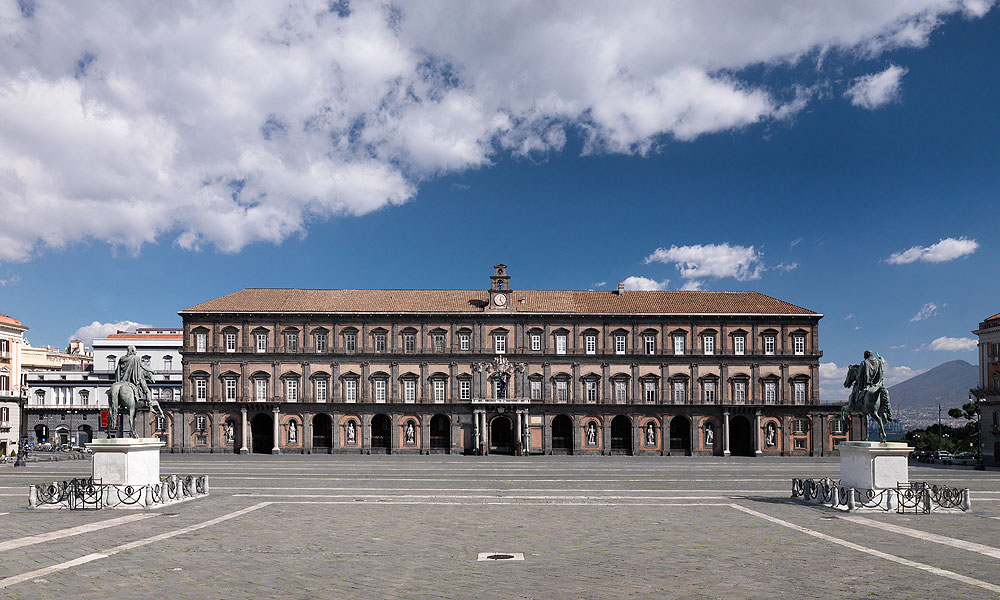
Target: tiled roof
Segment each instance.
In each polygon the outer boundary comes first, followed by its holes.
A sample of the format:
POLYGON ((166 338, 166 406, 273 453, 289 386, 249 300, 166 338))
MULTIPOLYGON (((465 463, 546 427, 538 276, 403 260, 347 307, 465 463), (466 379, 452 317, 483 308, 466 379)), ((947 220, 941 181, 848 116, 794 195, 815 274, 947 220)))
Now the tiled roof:
POLYGON ((18 320, 13 318, 7 315, 0 313, 0 323, 3 323, 13 325, 20 326, 23 324, 18 320))
MULTIPOLYGON (((481 313, 489 300, 489 292, 484 290, 337 290, 248 288, 188 308, 180 312, 281 312, 362 313, 401 312, 424 313, 481 313)), ((817 313, 753 291, 720 292, 708 291, 626 291, 620 294, 615 291, 584 291, 514 290, 512 304, 518 312, 585 314, 784 314, 818 315, 817 313)))

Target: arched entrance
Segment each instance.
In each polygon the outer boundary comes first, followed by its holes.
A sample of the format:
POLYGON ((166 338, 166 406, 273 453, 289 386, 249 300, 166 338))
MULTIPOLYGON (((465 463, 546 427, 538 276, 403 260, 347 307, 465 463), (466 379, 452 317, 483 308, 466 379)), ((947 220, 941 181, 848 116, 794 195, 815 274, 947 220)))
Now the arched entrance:
POLYGON ((505 416, 498 416, 491 421, 489 430, 490 436, 490 452, 500 454, 512 454, 513 448, 513 424, 511 420, 505 416))
POLYGON ((752 428, 749 420, 746 417, 739 415, 731 417, 729 426, 730 444, 730 454, 733 456, 754 456, 755 454, 753 445, 752 428))
POLYGON ((274 446, 273 427, 273 421, 271 416, 266 413, 259 413, 252 418, 251 423, 251 452, 265 454, 270 454, 274 446))
POLYGON ((378 414, 372 417, 371 424, 371 452, 376 452, 387 453, 391 451, 391 425, 390 418, 386 415, 382 414, 378 414))
POLYGON ((77 440, 77 444, 80 445, 89 444, 92 440, 92 430, 91 426, 87 425, 81 425, 78 427, 77 440))
POLYGON ((48 441, 48 430, 47 426, 39 424, 35 426, 34 430, 36 443, 44 443, 48 441))
POLYGON ((670 451, 672 455, 684 455, 686 456, 691 454, 691 427, 690 420, 683 416, 674 416, 670 422, 670 451))
POLYGON ((445 415, 438 414, 433 416, 430 422, 430 448, 434 450, 446 450, 450 448, 450 419, 445 415))
POLYGON ((622 415, 618 415, 611 421, 611 453, 617 453, 632 454, 632 427, 631 420, 626 416, 622 415))
POLYGON ((329 415, 325 414, 318 414, 313 417, 312 424, 312 447, 314 452, 323 453, 329 453, 332 448, 332 421, 329 415))
POLYGON ((54 441, 60 445, 64 445, 69 444, 70 439, 69 432, 69 428, 61 427, 56 430, 55 440, 54 441))
POLYGON ((551 447, 553 452, 558 453, 569 453, 573 450, 572 421, 567 415, 558 415, 552 419, 552 438, 551 447))

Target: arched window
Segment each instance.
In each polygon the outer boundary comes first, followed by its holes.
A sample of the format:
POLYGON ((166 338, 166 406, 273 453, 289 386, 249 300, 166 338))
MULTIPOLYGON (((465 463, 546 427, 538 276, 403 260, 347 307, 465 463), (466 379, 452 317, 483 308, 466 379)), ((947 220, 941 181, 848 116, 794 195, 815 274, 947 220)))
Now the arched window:
POLYGON ((170 355, 165 355, 163 358, 164 370, 173 370, 173 357, 170 355))
POLYGON ((82 405, 86 406, 89 405, 89 400, 90 394, 89 390, 80 390, 80 396, 82 405))

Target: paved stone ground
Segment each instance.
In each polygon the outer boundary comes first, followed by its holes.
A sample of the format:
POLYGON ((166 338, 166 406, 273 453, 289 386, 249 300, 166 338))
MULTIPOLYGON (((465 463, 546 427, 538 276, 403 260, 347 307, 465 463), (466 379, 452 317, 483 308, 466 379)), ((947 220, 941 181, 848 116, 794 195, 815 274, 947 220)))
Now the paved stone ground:
POLYGON ((0 465, 0 598, 335 598, 605 598, 1000 597, 1000 471, 975 472, 970 468, 911 465, 911 479, 972 488, 972 514, 862 515, 861 519, 788 499, 792 476, 839 476, 838 459, 724 459, 718 458, 261 456, 163 455, 163 473, 209 474, 212 496, 152 511, 74 512, 26 509, 27 484, 89 475, 90 461, 33 464, 24 469, 0 465), (522 552, 524 562, 476 562, 478 552, 522 552), (93 531, 67 536, 62 530, 93 524, 93 531), (122 517, 138 519, 108 527, 101 523, 122 517), (891 533, 875 528, 882 522, 899 526, 891 533), (24 539, 48 533, 51 539, 24 539))

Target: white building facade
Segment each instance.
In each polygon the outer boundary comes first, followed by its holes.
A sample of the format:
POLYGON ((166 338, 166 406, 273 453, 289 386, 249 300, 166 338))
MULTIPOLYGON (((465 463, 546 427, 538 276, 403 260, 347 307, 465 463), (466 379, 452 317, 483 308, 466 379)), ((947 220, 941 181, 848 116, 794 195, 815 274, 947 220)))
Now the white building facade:
POLYGON ((21 350, 24 343, 23 335, 27 328, 18 320, 0 313, 0 456, 4 457, 11 456, 17 447, 21 428, 21 413, 19 401, 25 388, 21 365, 21 350))

